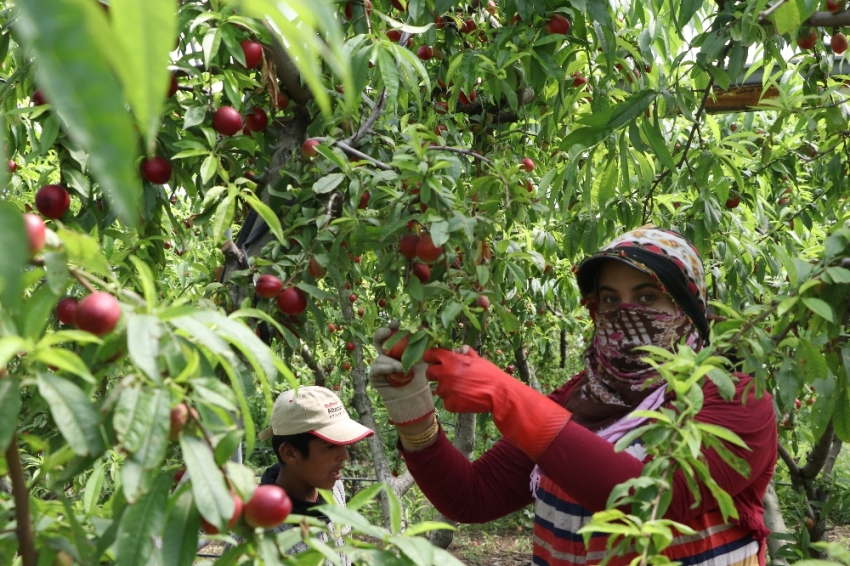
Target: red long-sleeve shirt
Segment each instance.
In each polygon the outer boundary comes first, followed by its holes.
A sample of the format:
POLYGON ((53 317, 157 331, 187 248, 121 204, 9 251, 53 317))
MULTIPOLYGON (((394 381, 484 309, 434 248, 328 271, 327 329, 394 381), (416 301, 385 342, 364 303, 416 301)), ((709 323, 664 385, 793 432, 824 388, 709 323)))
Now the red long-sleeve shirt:
MULTIPOLYGON (((418 485, 436 508, 448 518, 462 523, 482 523, 498 518, 522 508, 533 501, 529 477, 536 463, 505 440, 501 440, 474 462, 467 461, 440 430, 438 441, 426 449, 409 453, 399 444, 399 449, 418 485)), ((704 450, 710 474, 724 490, 732 496, 739 514, 738 525, 750 530, 754 539, 763 539, 769 533, 764 525, 762 498, 773 474, 777 444, 774 408, 769 394, 756 400, 749 376, 741 376, 733 399, 727 402, 722 399, 716 386, 708 380, 704 387, 704 405, 695 420, 725 427, 738 435, 751 450, 729 446, 730 450, 749 464, 751 471, 749 477, 742 477, 713 450, 704 450)), ((574 500, 591 512, 603 510, 613 487, 640 474, 645 463, 625 452, 616 453, 612 444, 570 420, 537 462, 542 472, 574 500)), ((665 518, 684 522, 715 508, 716 503, 707 488, 701 484, 701 503, 695 507, 683 474, 679 472, 674 476, 673 497, 665 518)), ((549 396, 562 406, 580 380, 574 378, 549 396)))

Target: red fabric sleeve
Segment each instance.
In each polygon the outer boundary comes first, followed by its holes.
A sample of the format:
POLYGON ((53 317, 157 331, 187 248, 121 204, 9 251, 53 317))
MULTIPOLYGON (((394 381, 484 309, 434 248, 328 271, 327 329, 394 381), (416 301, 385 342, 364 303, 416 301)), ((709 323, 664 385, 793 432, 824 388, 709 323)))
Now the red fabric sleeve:
POLYGON ((399 441, 398 448, 418 486, 433 506, 449 519, 463 523, 484 523, 507 515, 531 503, 530 474, 536 464, 523 453, 503 439, 499 441, 473 463, 466 459, 451 443, 441 428, 437 441, 432 445, 420 451, 406 452, 399 441))
MULTIPOLYGON (((447 518, 464 523, 481 523, 497 519, 524 507, 533 501, 530 489, 530 475, 536 464, 522 452, 503 439, 473 462, 468 461, 451 443, 441 428, 437 441, 422 451, 406 452, 398 442, 398 448, 417 484, 429 501, 447 518)), ((561 405, 578 380, 574 378, 548 396, 561 405)))
MULTIPOLYGON (((704 387, 704 405, 696 420, 722 426, 734 432, 746 443, 750 451, 730 446, 731 451, 746 461, 751 467, 750 476, 745 478, 724 462, 714 450, 705 450, 705 456, 711 475, 723 489, 733 497, 741 517, 740 522, 760 531, 763 527, 760 514, 761 500, 772 475, 776 457, 777 436, 772 398, 767 394, 756 400, 750 378, 744 375, 737 384, 735 397, 729 403, 723 400, 714 384, 708 381, 704 387), (748 385, 746 403, 742 405, 741 400, 748 385)), ((612 444, 573 422, 569 422, 539 459, 538 464, 544 473, 579 503, 593 512, 605 509, 608 497, 615 486, 642 473, 643 463, 625 452, 615 453, 612 444)), ((716 503, 707 488, 701 484, 701 502, 697 507, 691 508, 694 502, 681 471, 674 475, 674 496, 665 517, 679 521, 695 517, 715 507, 716 503)))

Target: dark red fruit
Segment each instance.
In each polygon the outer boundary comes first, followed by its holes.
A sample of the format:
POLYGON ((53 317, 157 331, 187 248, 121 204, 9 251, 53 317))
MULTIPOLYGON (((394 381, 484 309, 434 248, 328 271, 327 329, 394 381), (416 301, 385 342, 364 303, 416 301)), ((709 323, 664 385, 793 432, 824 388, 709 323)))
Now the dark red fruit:
POLYGON ((169 88, 167 95, 169 98, 174 96, 179 89, 179 86, 176 75, 172 74, 171 76, 169 88))
POLYGON ((231 136, 239 132, 243 127, 242 117, 237 110, 229 106, 221 106, 214 112, 212 120, 212 128, 223 135, 231 136))
MULTIPOLYGON (((406 335, 399 340, 388 350, 383 347, 383 353, 392 358, 397 360, 401 360, 404 351, 408 345, 409 341, 409 335, 406 335)), ((397 330, 393 329, 385 344, 389 341, 391 337, 397 333, 397 330)))
POLYGON ((99 291, 84 297, 78 304, 74 314, 74 323, 77 328, 99 336, 111 332, 119 320, 121 313, 120 306, 116 298, 111 294, 99 291))
POLYGON ((255 287, 257 295, 265 299, 269 299, 277 297, 281 293, 283 284, 281 280, 276 276, 269 274, 262 274, 257 280, 255 287))
POLYGON ((78 302, 75 298, 69 297, 65 297, 58 302, 56 309, 57 318, 63 325, 71 325, 74 321, 74 317, 78 302))
POLYGON ((346 345, 346 347, 347 351, 351 352, 355 350, 355 344, 352 342, 348 342, 346 345))
POLYGON ((434 263, 442 254, 443 250, 442 246, 438 247, 433 244, 433 241, 430 235, 423 235, 420 239, 416 247, 416 254, 420 260, 426 263, 434 263))
POLYGON ((308 267, 308 273, 315 279, 320 279, 324 277, 327 273, 327 269, 321 266, 315 257, 311 257, 308 267))
POLYGON ((534 161, 529 158, 524 158, 521 162, 520 167, 526 171, 529 172, 533 171, 535 169, 535 165, 534 161))
POLYGON ((307 297, 305 293, 296 287, 290 287, 277 295, 277 303, 279 310, 290 316, 296 316, 301 314, 306 309, 307 303, 307 297))
POLYGON ((33 106, 38 106, 46 104, 47 102, 46 98, 43 93, 40 89, 36 89, 32 94, 31 99, 33 106))
POLYGON ((420 241, 420 237, 415 234, 407 234, 401 238, 399 246, 401 254, 408 259, 413 259, 417 254, 417 247, 420 241))
POLYGON ((15 161, 11 159, 7 161, 7 169, 9 173, 14 173, 17 171, 18 167, 17 163, 15 161))
POLYGON ((426 283, 430 278, 430 268, 428 265, 421 263, 414 263, 412 267, 412 272, 422 283, 426 283))
POLYGON ((426 61, 431 59, 433 56, 433 50, 430 46, 422 45, 417 49, 416 53, 419 58, 426 61))
POLYGON ((240 42, 241 47, 245 56, 246 63, 245 67, 248 69, 253 69, 260 65, 262 58, 263 49, 260 43, 246 39, 240 42))
POLYGON ((490 306, 490 302, 488 297, 483 295, 479 295, 477 298, 477 302, 483 309, 487 310, 490 306))
POLYGON ((477 95, 474 89, 468 97, 463 91, 459 91, 458 100, 461 104, 466 105, 473 103, 477 99, 477 95))
POLYGON ((400 30, 395 29, 391 29, 386 32, 387 37, 390 41, 398 43, 401 39, 402 33, 400 30))
POLYGON ((168 182, 172 174, 172 166, 168 160, 159 156, 144 159, 141 164, 141 172, 144 179, 153 184, 164 184, 168 182))
POLYGON ((38 211, 44 216, 51 219, 58 219, 67 211, 70 205, 70 195, 64 188, 58 185, 45 185, 38 190, 35 196, 35 204, 38 211))
POLYGON ((283 488, 273 484, 263 484, 256 488, 251 498, 244 508, 245 521, 251 526, 267 529, 277 526, 285 520, 292 511, 292 502, 283 488))
MULTIPOLYGON (((242 500, 237 494, 232 494, 234 505, 234 513, 228 521, 227 526, 228 529, 232 529, 236 525, 243 513, 245 507, 242 500)), ((207 534, 219 534, 218 528, 208 522, 202 517, 201 520, 201 526, 203 531, 207 534)))
POLYGON ((738 207, 740 203, 740 195, 736 194, 726 200, 725 205, 727 209, 733 209, 738 207))
POLYGON ((286 94, 281 92, 277 97, 277 106, 278 110, 282 110, 286 108, 289 103, 289 99, 286 94))
POLYGON ((839 32, 832 35, 830 42, 832 49, 835 54, 841 54, 845 52, 848 46, 848 40, 846 36, 842 33, 839 32))
POLYGON ((571 23, 566 17, 561 14, 554 14, 546 25, 546 29, 549 34, 561 34, 566 35, 569 31, 571 27, 571 23))
POLYGON ((380 308, 384 308, 387 306, 387 302, 386 299, 382 298, 378 300, 378 305, 380 308))
POLYGON ((370 200, 371 196, 370 192, 366 189, 361 195, 358 205, 358 209, 364 209, 368 208, 368 204, 370 200))
POLYGON ((268 115, 262 108, 254 107, 250 113, 245 118, 245 123, 247 128, 252 131, 262 131, 268 126, 268 115))
POLYGON ((817 43, 818 35, 815 29, 810 28, 807 33, 801 33, 798 37, 796 41, 799 48, 805 50, 809 50, 813 48, 817 43))

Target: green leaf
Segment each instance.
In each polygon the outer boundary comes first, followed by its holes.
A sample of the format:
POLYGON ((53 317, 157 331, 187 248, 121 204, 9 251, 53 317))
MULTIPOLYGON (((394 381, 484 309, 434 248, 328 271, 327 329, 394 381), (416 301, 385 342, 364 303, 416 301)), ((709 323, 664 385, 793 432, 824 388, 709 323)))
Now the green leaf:
POLYGON ((80 377, 89 383, 93 384, 97 382, 86 365, 80 357, 72 351, 61 348, 38 348, 32 352, 33 359, 41 362, 49 366, 53 366, 61 370, 71 373, 80 377))
POLYGON ((315 194, 325 194, 331 192, 345 180, 346 176, 341 173, 334 173, 327 175, 320 178, 314 183, 312 189, 315 194))
POLYGON ((794 0, 790 0, 782 3, 773 13, 773 19, 778 35, 786 34, 796 30, 800 25, 804 19, 803 15, 800 12, 799 8, 794 0))
POLYGON ((283 234, 282 226, 280 220, 271 208, 254 195, 250 193, 244 192, 240 195, 260 216, 266 223, 274 236, 281 242, 285 241, 283 234))
POLYGON ((829 304, 823 300, 811 297, 804 297, 802 300, 805 305, 812 311, 821 317, 831 322, 834 322, 834 318, 833 311, 829 304))
POLYGON ((0 262, 0 306, 13 312, 17 311, 20 307, 21 281, 22 272, 29 259, 29 242, 21 212, 8 202, 0 202, 0 224, 3 228, 0 232, 0 247, 3 251, 3 258, 0 262))
POLYGON ((213 237, 213 241, 217 244, 221 243, 225 238, 226 231, 231 227, 235 212, 235 194, 229 194, 221 200, 216 209, 212 224, 213 237))
POLYGON ((31 345, 29 342, 18 336, 11 335, 0 338, 0 367, 5 367, 12 358, 22 351, 26 351, 31 345))
POLYGON ((129 258, 136 270, 136 275, 141 284, 143 291, 146 304, 147 312, 150 313, 157 302, 157 297, 156 284, 153 275, 149 266, 137 256, 131 255, 129 258))
POLYGON ((121 519, 118 531, 115 550, 116 554, 115 566, 146 566, 154 550, 154 536, 163 532, 169 491, 173 481, 170 472, 164 472, 158 476, 151 490, 137 502, 128 506, 121 519))
POLYGON ((162 381, 157 360, 159 353, 159 341, 163 333, 164 328, 158 317, 151 315, 143 315, 131 314, 127 320, 127 344, 129 355, 134 364, 146 374, 153 382, 158 384, 162 381))
POLYGON ((723 427, 708 423, 696 422, 696 427, 701 430, 707 433, 722 439, 734 445, 747 449, 749 449, 745 443, 733 432, 723 427))
POLYGON ((102 461, 98 461, 95 465, 94 469, 86 482, 84 494, 84 509, 87 514, 91 514, 95 509, 101 494, 105 478, 105 469, 102 461))
POLYGON ((234 513, 234 504, 223 474, 215 463, 213 452, 207 444, 201 439, 187 435, 181 435, 180 442, 184 460, 191 482, 194 499, 200 514, 210 523, 218 528, 220 532, 225 532, 226 523, 234 513))
POLYGON ((606 127, 609 129, 616 129, 625 125, 644 113, 656 97, 657 93, 652 90, 644 90, 630 96, 624 101, 620 103, 616 106, 606 127))
POLYGON ((57 233, 63 244, 64 249, 70 262, 100 275, 111 275, 111 269, 96 240, 88 235, 75 232, 64 228, 59 228, 57 233))
POLYGON ((675 170, 675 163, 665 141, 662 136, 661 132, 657 123, 654 123, 647 120, 643 122, 643 131, 647 138, 653 151, 661 164, 668 169, 675 170))
POLYGON ((121 80, 126 97, 135 116, 145 141, 145 147, 150 147, 159 132, 159 123, 170 81, 168 67, 177 34, 177 22, 175 6, 172 0, 110 0, 109 20, 114 31, 115 43, 110 47, 121 54, 121 59, 115 69, 121 80))
POLYGON ((145 469, 151 470, 158 466, 165 455, 170 427, 170 398, 167 389, 150 389, 137 385, 123 390, 117 404, 113 422, 116 433, 125 450, 136 456, 137 462, 145 469))
POLYGON ((200 521, 200 517, 195 507, 193 495, 191 490, 185 489, 178 496, 168 513, 162 540, 162 564, 178 566, 191 566, 196 557, 200 521))
POLYGON ((29 0, 18 4, 18 17, 15 25, 19 40, 34 56, 37 82, 60 115, 75 139, 89 154, 89 166, 111 204, 124 223, 135 227, 138 223, 139 204, 142 200, 142 186, 135 165, 137 142, 130 116, 126 110, 122 89, 95 38, 101 35, 108 25, 103 11, 96 3, 83 0, 29 0))
POLYGON ((43 373, 39 373, 37 379, 39 392, 50 408, 54 421, 68 444, 75 453, 80 456, 96 456, 104 452, 105 448, 103 438, 99 413, 83 391, 69 380, 43 373))
POLYGON ((9 377, 0 380, 0 452, 4 452, 8 447, 17 424, 18 416, 22 406, 20 391, 20 381, 15 378, 9 377))

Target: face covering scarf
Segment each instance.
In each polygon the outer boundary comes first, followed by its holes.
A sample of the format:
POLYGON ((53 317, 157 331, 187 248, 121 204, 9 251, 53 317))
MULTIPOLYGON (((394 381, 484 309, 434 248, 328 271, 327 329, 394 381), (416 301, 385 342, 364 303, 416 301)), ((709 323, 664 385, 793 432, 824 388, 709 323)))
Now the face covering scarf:
POLYGON ((638 348, 649 345, 671 350, 683 342, 696 350, 701 349, 701 342, 698 332, 686 315, 679 313, 673 315, 636 305, 622 304, 617 308, 595 314, 595 332, 591 343, 585 352, 585 371, 577 392, 570 396, 565 408, 574 413, 572 417, 578 424, 595 431, 608 425, 627 415, 658 387, 663 384, 663 380, 654 380, 658 375, 656 370, 642 359, 649 356, 648 352, 638 348))

